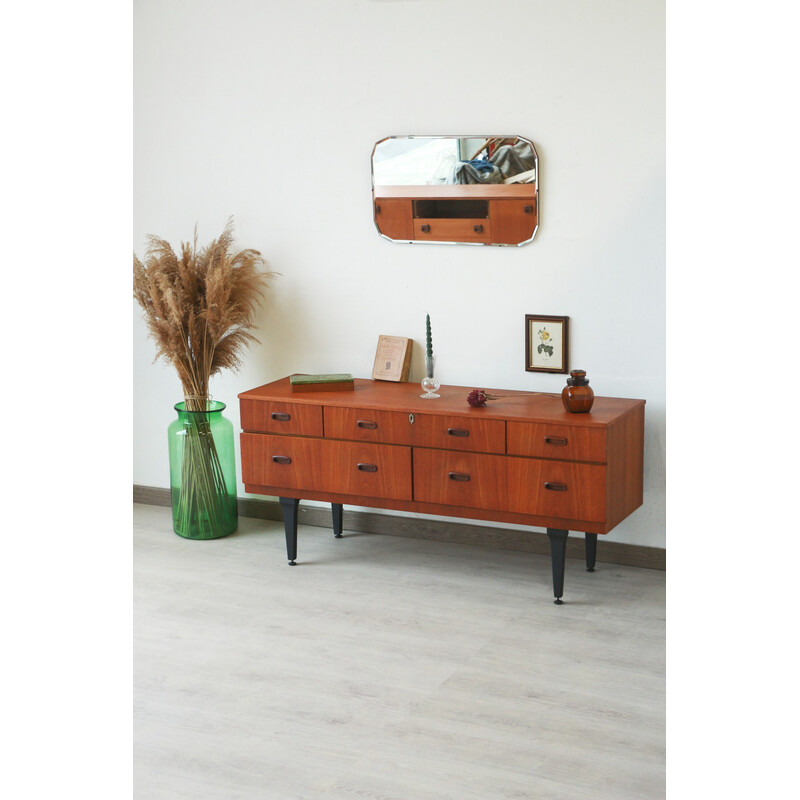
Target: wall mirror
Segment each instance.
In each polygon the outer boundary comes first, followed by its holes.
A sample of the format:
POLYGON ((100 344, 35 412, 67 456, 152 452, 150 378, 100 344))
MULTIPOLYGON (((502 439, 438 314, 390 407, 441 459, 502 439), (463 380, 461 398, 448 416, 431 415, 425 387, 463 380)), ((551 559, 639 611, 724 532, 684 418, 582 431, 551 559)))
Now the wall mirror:
POLYGON ((538 228, 538 158, 533 142, 518 136, 389 136, 375 143, 371 158, 374 220, 378 232, 389 240, 406 243, 436 243, 517 246, 532 241, 538 228))

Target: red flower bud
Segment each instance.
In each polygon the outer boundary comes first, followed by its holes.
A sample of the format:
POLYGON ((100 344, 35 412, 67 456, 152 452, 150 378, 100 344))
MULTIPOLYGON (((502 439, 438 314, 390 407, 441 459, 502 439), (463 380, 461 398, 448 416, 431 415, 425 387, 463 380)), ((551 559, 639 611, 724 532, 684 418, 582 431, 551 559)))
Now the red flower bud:
POLYGON ((487 396, 484 390, 477 390, 477 389, 470 392, 467 397, 468 404, 473 407, 482 407, 486 405, 487 396))

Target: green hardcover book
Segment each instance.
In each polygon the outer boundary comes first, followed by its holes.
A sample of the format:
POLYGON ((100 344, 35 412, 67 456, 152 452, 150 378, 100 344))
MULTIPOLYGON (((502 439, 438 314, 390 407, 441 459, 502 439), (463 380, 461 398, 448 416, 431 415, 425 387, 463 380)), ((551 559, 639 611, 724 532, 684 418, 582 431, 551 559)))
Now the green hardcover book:
POLYGON ((354 380, 352 374, 300 374, 290 376, 290 382, 293 392, 331 391, 354 390, 354 380))

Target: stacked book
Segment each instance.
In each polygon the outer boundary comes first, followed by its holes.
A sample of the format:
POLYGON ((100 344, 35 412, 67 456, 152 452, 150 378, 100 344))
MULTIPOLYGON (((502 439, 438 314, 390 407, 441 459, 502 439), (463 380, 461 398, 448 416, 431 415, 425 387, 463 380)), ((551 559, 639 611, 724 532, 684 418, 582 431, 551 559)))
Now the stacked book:
POLYGON ((290 376, 290 382, 293 392, 345 391, 354 389, 354 380, 352 374, 298 374, 290 376))

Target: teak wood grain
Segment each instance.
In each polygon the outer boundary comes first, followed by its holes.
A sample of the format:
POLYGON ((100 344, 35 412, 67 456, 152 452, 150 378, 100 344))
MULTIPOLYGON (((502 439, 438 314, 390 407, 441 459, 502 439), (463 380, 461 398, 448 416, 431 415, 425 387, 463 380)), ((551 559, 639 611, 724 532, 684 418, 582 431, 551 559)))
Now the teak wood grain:
POLYGON ((445 242, 455 241, 488 242, 493 241, 491 221, 481 218, 477 219, 463 218, 454 219, 440 218, 413 218, 414 240, 423 241, 427 240, 445 242))
POLYGON ((400 411, 383 411, 372 409, 325 408, 323 413, 326 438, 345 439, 475 451, 505 453, 505 424, 500 420, 494 420, 467 418, 455 415, 447 416, 424 414, 413 414, 413 418, 407 413, 400 411))
POLYGON ((553 518, 601 522, 605 517, 606 488, 605 483, 605 470, 602 466, 568 462, 461 453, 415 448, 413 457, 415 499, 425 502, 547 516, 553 518))
MULTIPOLYGON (((597 397, 590 413, 572 414, 565 410, 558 394, 487 389, 500 398, 479 409, 467 404, 468 387, 441 386, 439 400, 422 400, 419 385, 355 379, 353 392, 320 392, 307 396, 292 395, 288 377, 240 394, 242 427, 241 444, 242 477, 247 492, 283 497, 287 515, 294 499, 323 500, 340 506, 345 504, 546 527, 553 536, 563 537, 569 529, 594 534, 606 534, 643 503, 644 400, 597 397)), ((296 516, 293 512, 294 535, 287 518, 287 552, 296 552, 296 516)), ((563 546, 558 544, 563 577, 563 546)), ((554 549, 554 587, 557 573, 554 549)))
MULTIPOLYGON (((245 399, 240 399, 240 420, 243 430, 250 431, 311 436, 323 436, 323 408, 317 404, 297 403, 292 400, 258 401, 245 399)), ((297 397, 289 385, 289 392, 293 398, 297 397)))
POLYGON ((498 389, 484 386, 470 387, 443 385, 437 392, 442 396, 434 401, 421 399, 419 383, 391 383, 355 378, 353 392, 322 392, 309 396, 293 394, 288 377, 242 392, 239 396, 243 411, 253 401, 279 405, 287 403, 311 406, 321 415, 321 408, 341 408, 391 410, 417 414, 451 415, 474 419, 553 423, 576 427, 603 428, 639 406, 644 406, 643 400, 596 396, 591 412, 584 414, 571 414, 564 409, 560 394, 498 389), (466 396, 474 388, 481 388, 491 394, 501 396, 503 400, 491 401, 483 408, 469 407, 466 396))
POLYGON ((554 459, 580 460, 601 463, 605 463, 607 459, 606 429, 541 423, 509 422, 507 426, 508 446, 508 454, 515 455, 554 459))
POLYGON ((618 524, 643 503, 643 452, 644 430, 644 402, 609 425, 607 506, 609 530, 618 524))
POLYGON ((411 448, 398 446, 324 440, 304 437, 289 437, 248 433, 241 436, 243 480, 246 484, 268 485, 273 484, 288 489, 372 496, 378 498, 412 499, 411 468, 411 448))
MULTIPOLYGON (((533 513, 525 514, 507 511, 423 502, 419 501, 396 500, 389 498, 376 498, 372 496, 290 489, 279 486, 245 484, 245 491, 249 493, 283 497, 370 508, 393 510, 409 513, 434 515, 474 520, 481 520, 544 528, 552 527, 553 517, 533 513)), ((558 522, 564 529, 600 535, 608 533, 611 529, 605 522, 595 523, 585 519, 559 518, 558 522)))
POLYGON ((377 200, 404 198, 414 199, 418 198, 431 199, 525 199, 534 197, 536 193, 536 187, 532 184, 443 184, 439 185, 375 185, 374 190, 374 195, 377 200))
POLYGON ((410 199, 387 199, 376 200, 375 209, 375 221, 380 232, 391 239, 410 240, 414 238, 412 204, 410 199))
POLYGON ((419 386, 356 379, 353 393, 321 392, 308 397, 293 395, 287 378, 242 393, 242 474, 248 492, 322 499, 357 505, 516 522, 606 533, 642 503, 642 471, 644 400, 598 397, 589 414, 570 414, 564 409, 559 395, 492 389, 487 391, 502 398, 480 409, 466 404, 469 387, 441 386, 438 401, 421 400, 419 386), (353 455, 347 448, 328 448, 335 442, 359 442, 390 445, 380 473, 361 473, 354 478, 344 466, 353 455), (282 438, 283 449, 300 448, 302 465, 288 469, 283 465, 267 462, 266 442, 258 432, 285 433, 312 438, 304 443, 282 438), (399 458, 413 473, 396 485, 387 477, 399 458), (470 481, 432 476, 433 462, 448 473, 470 473, 470 481), (458 453, 492 454, 498 458, 487 460, 460 458, 458 453))
POLYGON ((491 240, 498 243, 516 244, 528 240, 533 236, 538 223, 537 204, 535 198, 524 198, 512 200, 491 200, 489 212, 492 226, 491 240))
POLYGON ((391 239, 406 241, 455 242, 517 245, 531 240, 538 226, 538 195, 536 186, 531 184, 379 186, 374 187, 374 219, 379 232, 391 239), (447 214, 436 216, 414 206, 421 200, 438 202, 449 206, 447 214), (489 215, 478 216, 464 207, 470 201, 487 201, 489 215))

